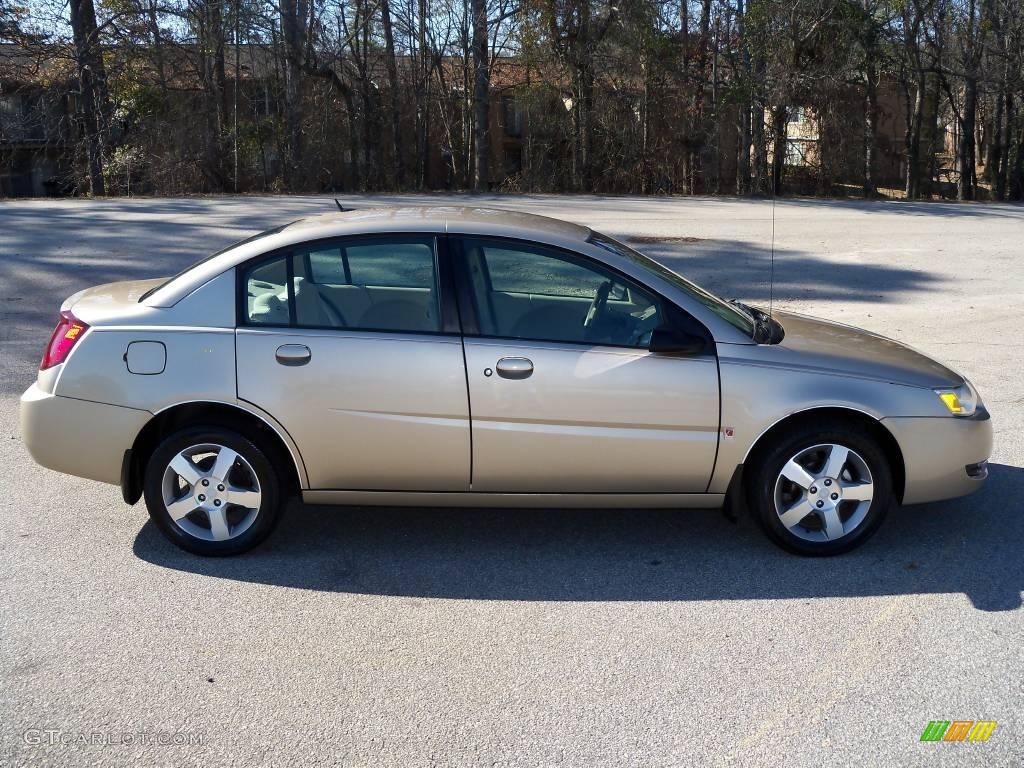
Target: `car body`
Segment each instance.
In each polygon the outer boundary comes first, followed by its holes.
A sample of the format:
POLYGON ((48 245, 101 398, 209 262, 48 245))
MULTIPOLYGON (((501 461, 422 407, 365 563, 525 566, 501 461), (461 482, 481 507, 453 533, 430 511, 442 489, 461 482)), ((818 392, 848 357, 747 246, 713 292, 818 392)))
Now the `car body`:
POLYGON ((609 237, 569 223, 522 213, 479 208, 414 207, 360 210, 303 219, 235 244, 169 279, 115 283, 81 291, 67 300, 35 383, 21 397, 22 431, 30 454, 46 468, 121 486, 128 504, 144 495, 153 518, 178 545, 203 554, 231 554, 252 547, 272 529, 281 500, 295 491, 308 503, 389 505, 711 507, 739 500, 749 505, 778 544, 805 554, 831 554, 856 546, 874 531, 891 502, 924 503, 971 493, 983 483, 992 443, 991 421, 972 386, 960 374, 897 342, 845 325, 723 301, 609 237))

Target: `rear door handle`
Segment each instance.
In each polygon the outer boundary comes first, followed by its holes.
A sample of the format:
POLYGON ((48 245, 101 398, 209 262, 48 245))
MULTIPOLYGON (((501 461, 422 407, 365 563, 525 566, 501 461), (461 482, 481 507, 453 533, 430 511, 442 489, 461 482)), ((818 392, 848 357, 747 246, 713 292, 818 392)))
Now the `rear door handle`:
POLYGON ((499 359, 495 367, 499 376, 508 379, 518 380, 525 379, 531 376, 534 371, 534 367, 532 361, 523 357, 507 357, 499 359))
POLYGON ((307 364, 311 358, 311 351, 307 346, 299 344, 286 344, 278 347, 276 351, 276 359, 278 363, 287 366, 299 366, 307 364))

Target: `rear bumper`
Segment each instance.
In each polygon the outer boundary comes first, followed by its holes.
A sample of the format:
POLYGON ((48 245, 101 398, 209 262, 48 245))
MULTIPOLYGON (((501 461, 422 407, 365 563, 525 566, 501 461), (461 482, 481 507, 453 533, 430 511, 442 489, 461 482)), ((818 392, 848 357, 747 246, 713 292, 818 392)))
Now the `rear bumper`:
POLYGON ((945 417, 927 418, 886 418, 882 422, 897 439, 903 454, 906 478, 903 504, 915 504, 963 496, 978 490, 984 483, 988 473, 984 464, 990 456, 993 443, 991 419, 983 408, 972 418, 945 417))
POLYGON ((85 478, 118 485, 121 481, 121 472, 124 453, 131 448, 138 433, 152 416, 146 411, 57 396, 46 392, 34 383, 20 398, 21 431, 26 448, 37 463, 50 469, 85 478))

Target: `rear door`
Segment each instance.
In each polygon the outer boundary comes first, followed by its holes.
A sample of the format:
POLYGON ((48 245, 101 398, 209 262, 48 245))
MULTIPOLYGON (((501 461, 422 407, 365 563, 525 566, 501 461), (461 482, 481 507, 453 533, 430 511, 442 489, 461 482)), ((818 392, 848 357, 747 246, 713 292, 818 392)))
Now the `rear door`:
POLYGON ((460 306, 465 324, 465 348, 473 427, 473 490, 482 492, 625 493, 704 493, 709 483, 717 449, 719 415, 717 358, 712 354, 684 357, 651 354, 647 348, 651 332, 681 310, 667 307, 663 299, 609 269, 578 254, 514 240, 463 237, 459 251, 460 306))
POLYGON ((469 488, 470 428, 464 362, 457 315, 450 293, 440 290, 447 273, 439 258, 437 238, 432 235, 391 235, 322 241, 292 248, 239 269, 240 315, 236 336, 238 396, 267 411, 286 428, 299 447, 312 489, 462 491, 469 488))

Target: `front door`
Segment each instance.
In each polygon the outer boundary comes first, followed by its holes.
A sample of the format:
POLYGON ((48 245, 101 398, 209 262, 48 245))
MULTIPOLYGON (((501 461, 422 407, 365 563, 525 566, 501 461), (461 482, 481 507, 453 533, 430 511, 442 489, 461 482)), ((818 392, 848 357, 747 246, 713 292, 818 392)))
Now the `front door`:
POLYGON ((705 493, 714 466, 719 429, 718 374, 715 354, 687 357, 656 355, 647 350, 651 330, 665 323, 665 301, 586 257, 517 241, 463 237, 460 264, 465 314, 475 318, 477 327, 464 340, 472 416, 473 442, 472 490, 481 492, 622 493, 705 493))
POLYGON ((236 337, 238 395, 276 417, 295 441, 304 460, 311 489, 445 491, 465 491, 469 489, 470 429, 463 354, 456 318, 441 310, 435 238, 431 236, 391 236, 337 240, 297 247, 248 267, 240 276, 245 305, 236 337))

